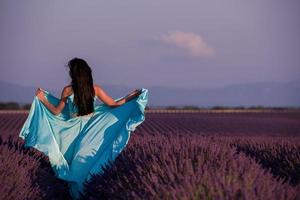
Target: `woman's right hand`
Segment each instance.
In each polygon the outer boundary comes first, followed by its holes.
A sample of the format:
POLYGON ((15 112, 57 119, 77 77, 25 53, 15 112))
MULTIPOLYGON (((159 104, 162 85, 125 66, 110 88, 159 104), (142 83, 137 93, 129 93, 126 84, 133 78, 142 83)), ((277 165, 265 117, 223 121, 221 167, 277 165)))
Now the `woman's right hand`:
POLYGON ((119 106, 127 102, 128 102, 138 96, 142 93, 142 89, 137 89, 133 91, 126 96, 121 99, 117 101, 118 106, 119 106))
POLYGON ((131 93, 125 97, 125 102, 127 102, 140 95, 142 90, 141 89, 137 89, 133 91, 131 93))
POLYGON ((135 96, 139 96, 142 92, 142 89, 137 89, 133 91, 133 92, 135 96))

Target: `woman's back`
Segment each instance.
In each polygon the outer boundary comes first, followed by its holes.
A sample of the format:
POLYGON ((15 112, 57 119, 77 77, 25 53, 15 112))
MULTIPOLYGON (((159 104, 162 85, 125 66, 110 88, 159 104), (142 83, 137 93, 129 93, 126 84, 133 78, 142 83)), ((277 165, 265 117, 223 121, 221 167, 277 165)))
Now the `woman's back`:
MULTIPOLYGON (((68 107, 70 114, 70 118, 76 117, 80 116, 78 114, 78 108, 74 102, 74 93, 71 85, 67 85, 69 86, 66 86, 66 88, 69 94, 68 99, 68 103, 69 101, 68 106, 70 107, 68 107)), ((96 94, 97 87, 99 87, 98 85, 94 85, 94 89, 95 93, 94 98, 94 109, 96 105, 97 96, 97 92, 96 94)), ((93 114, 94 112, 84 115, 81 116, 89 116, 93 114)))
MULTIPOLYGON (((68 104, 69 107, 68 107, 70 114, 70 118, 76 117, 80 116, 78 114, 78 109, 75 103, 74 102, 74 93, 72 93, 68 98, 69 103, 68 104)), ((94 109, 96 105, 97 96, 95 94, 94 99, 94 109)), ((89 116, 93 114, 93 111, 92 113, 85 115, 81 115, 84 116, 89 116)))

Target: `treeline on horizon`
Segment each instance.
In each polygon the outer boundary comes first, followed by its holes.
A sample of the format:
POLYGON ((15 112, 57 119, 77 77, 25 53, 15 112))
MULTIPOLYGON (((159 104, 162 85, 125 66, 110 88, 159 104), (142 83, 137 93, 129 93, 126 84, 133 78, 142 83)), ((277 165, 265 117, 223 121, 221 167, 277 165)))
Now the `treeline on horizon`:
MULTIPOLYGON (((146 106, 146 110, 162 109, 171 110, 194 110, 209 109, 216 110, 235 109, 239 109, 237 110, 244 109, 266 109, 281 110, 285 110, 289 109, 292 110, 296 109, 300 109, 300 105, 299 107, 293 106, 265 106, 261 105, 251 106, 222 106, 218 105, 210 107, 203 107, 192 105, 187 105, 183 106, 146 106)), ((26 104, 21 104, 16 102, 0 102, 0 110, 29 110, 31 106, 30 102, 26 104)))

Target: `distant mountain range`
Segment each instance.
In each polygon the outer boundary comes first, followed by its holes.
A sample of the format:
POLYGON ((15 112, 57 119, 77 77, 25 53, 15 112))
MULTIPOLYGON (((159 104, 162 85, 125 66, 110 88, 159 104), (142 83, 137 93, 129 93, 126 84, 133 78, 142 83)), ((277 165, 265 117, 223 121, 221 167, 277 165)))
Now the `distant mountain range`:
MULTIPOLYGON (((166 87, 146 87, 149 91, 149 100, 148 105, 149 107, 172 106, 184 106, 189 105, 202 107, 223 106, 259 106, 257 105, 266 106, 300 106, 300 79, 299 81, 283 82, 258 82, 242 84, 235 84, 219 88, 207 89, 186 89, 166 87)), ((33 102, 32 101, 35 94, 36 87, 22 86, 1 81, 0 82, 0 102, 4 102, 13 101, 21 104, 33 102)), ((127 94, 136 88, 111 85, 102 85, 106 92, 114 98, 118 98, 127 94)), ((58 96, 60 96, 61 89, 43 88, 58 96)))

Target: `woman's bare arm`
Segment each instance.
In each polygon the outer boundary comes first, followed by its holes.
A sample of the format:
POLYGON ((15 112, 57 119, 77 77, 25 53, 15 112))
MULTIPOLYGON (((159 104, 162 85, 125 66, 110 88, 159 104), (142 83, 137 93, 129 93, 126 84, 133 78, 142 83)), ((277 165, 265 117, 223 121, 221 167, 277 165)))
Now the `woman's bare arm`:
POLYGON ((95 95, 102 101, 107 105, 111 107, 117 107, 129 101, 139 95, 142 92, 139 90, 135 90, 131 93, 125 97, 117 101, 116 101, 103 90, 99 85, 95 85, 95 95))
POLYGON ((39 99, 54 115, 56 115, 60 114, 65 106, 66 101, 68 96, 70 95, 67 87, 64 87, 63 92, 62 90, 60 102, 56 106, 52 104, 45 98, 44 93, 39 87, 37 91, 36 94, 39 99))

